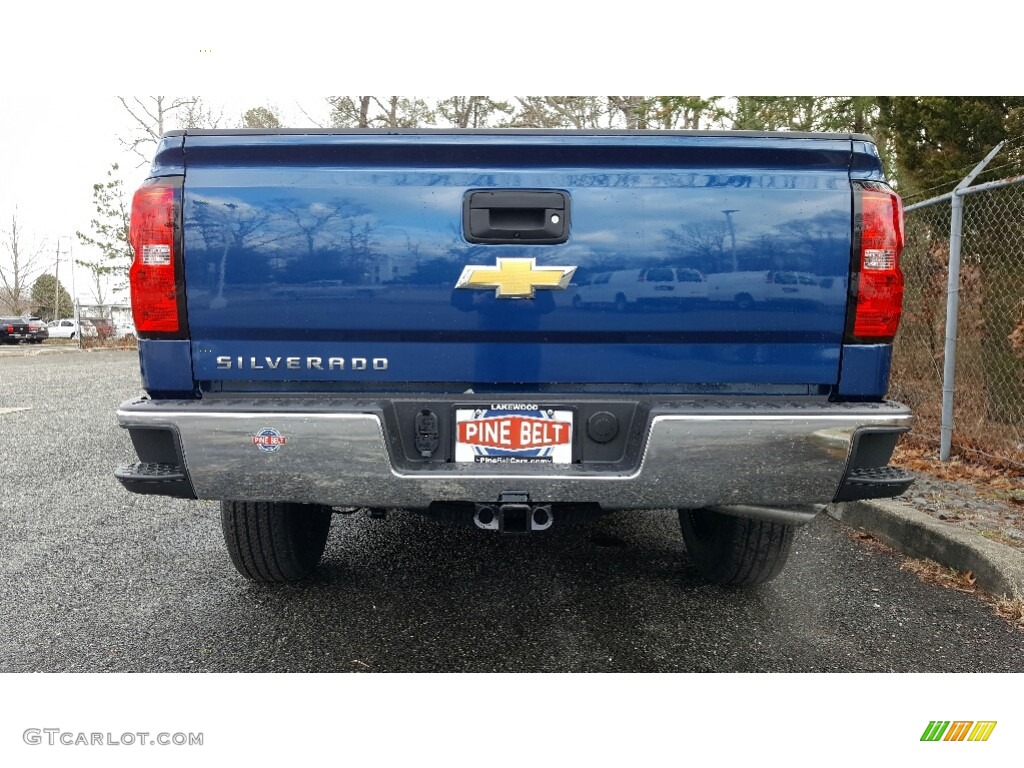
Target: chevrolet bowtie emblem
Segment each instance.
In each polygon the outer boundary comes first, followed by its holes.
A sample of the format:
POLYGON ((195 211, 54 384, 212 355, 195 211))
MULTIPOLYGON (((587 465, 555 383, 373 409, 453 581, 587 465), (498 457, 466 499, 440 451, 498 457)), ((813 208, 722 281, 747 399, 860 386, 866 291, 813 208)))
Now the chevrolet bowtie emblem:
POLYGON ((465 267, 456 285, 456 289, 471 289, 482 290, 495 289, 496 298, 517 299, 534 298, 536 289, 551 290, 563 290, 567 288, 577 267, 537 267, 535 258, 499 258, 495 267, 479 265, 469 265, 465 267))

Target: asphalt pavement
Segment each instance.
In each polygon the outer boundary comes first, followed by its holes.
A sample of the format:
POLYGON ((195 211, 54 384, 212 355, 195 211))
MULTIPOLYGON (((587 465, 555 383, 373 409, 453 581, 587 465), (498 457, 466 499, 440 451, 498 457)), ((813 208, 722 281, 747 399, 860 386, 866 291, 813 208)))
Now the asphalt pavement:
POLYGON ((529 536, 504 537, 399 511, 377 521, 362 514, 335 517, 324 561, 316 577, 300 585, 269 587, 249 584, 233 570, 222 543, 217 504, 130 495, 112 478, 113 466, 133 459, 130 441, 114 420, 116 405, 140 391, 136 353, 106 351, 0 357, 0 617, 0 671, 172 671, 781 671, 1024 672, 1024 636, 973 596, 924 583, 899 567, 899 557, 866 547, 852 538, 844 524, 824 514, 798 533, 789 566, 778 580, 751 591, 705 585, 686 555, 674 512, 622 513, 529 536))

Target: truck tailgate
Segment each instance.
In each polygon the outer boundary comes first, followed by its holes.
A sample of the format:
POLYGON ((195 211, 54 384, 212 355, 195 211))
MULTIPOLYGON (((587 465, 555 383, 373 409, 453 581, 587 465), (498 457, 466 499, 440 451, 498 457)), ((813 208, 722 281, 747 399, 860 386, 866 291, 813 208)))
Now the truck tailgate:
POLYGON ((430 383, 455 388, 566 386, 696 390, 703 387, 820 388, 837 384, 851 250, 850 139, 697 135, 441 134, 294 134, 185 137, 184 225, 185 281, 194 379, 227 390, 279 382, 287 388, 322 382, 430 383), (463 235, 466 194, 483 190, 552 190, 567 195, 569 230, 565 243, 477 244, 463 235), (504 300, 492 289, 456 288, 467 266, 495 270, 499 259, 533 259, 537 267, 575 268, 564 290, 538 289, 534 298, 504 300))

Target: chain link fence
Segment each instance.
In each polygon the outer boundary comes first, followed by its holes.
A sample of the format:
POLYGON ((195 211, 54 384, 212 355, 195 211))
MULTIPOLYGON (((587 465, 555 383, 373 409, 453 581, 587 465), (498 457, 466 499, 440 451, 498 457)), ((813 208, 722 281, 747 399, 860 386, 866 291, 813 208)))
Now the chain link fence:
MULTIPOLYGON (((974 452, 1024 467, 1024 182, 1024 177, 962 190, 963 209, 953 407, 953 445, 956 450, 974 452)), ((903 321, 895 342, 890 396, 911 406, 915 414, 915 436, 939 444, 941 426, 947 295, 950 255, 951 196, 947 195, 915 205, 906 215, 906 247, 901 261, 906 280, 903 321)))

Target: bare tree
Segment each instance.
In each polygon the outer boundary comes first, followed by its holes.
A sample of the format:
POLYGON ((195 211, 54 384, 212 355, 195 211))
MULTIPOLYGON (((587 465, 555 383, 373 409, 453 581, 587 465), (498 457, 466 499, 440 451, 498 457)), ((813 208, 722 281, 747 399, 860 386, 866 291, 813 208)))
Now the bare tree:
MULTIPOLYGON (((835 120, 833 115, 836 97, 795 96, 741 96, 736 98, 733 120, 733 127, 737 129, 762 130, 791 130, 798 131, 827 130, 829 126, 826 121, 835 120)), ((857 102, 857 106, 863 110, 863 102, 857 102)))
POLYGON ((333 127, 346 127, 369 128, 369 110, 373 96, 337 96, 335 97, 328 97, 327 101, 331 108, 331 122, 333 127))
POLYGON ((91 281, 90 290, 91 295, 95 304, 100 307, 104 307, 108 302, 108 297, 106 281, 104 275, 97 271, 91 271, 90 274, 91 281))
POLYGON ((621 115, 627 130, 646 129, 650 127, 650 123, 653 117, 654 100, 644 96, 608 96, 609 112, 613 114, 617 112, 621 115))
POLYGON ((377 123, 383 123, 383 127, 396 128, 412 128, 430 125, 434 122, 434 113, 423 99, 394 96, 389 96, 384 103, 377 97, 373 98, 382 111, 382 116, 377 118, 377 123))
POLYGON ((175 119, 178 129, 213 129, 219 127, 223 117, 223 109, 216 110, 197 97, 191 97, 183 103, 183 107, 175 119))
POLYGON ((15 208, 11 215, 9 229, 2 230, 2 241, 6 257, 0 261, 0 305, 6 313, 21 315, 27 313, 31 308, 32 303, 31 290, 34 276, 39 271, 43 256, 44 243, 25 244, 24 233, 15 208))
POLYGON ((508 123, 506 127, 593 129, 602 127, 602 120, 608 116, 608 105, 606 100, 600 97, 582 96, 522 96, 516 96, 519 108, 508 123))
POLYGON ((336 96, 326 99, 331 108, 331 120, 334 127, 372 128, 376 127, 399 128, 412 128, 432 125, 434 121, 434 112, 424 99, 396 96, 336 96))
POLYGON ((484 128, 489 126, 492 115, 499 113, 507 117, 511 113, 512 109, 509 103, 495 100, 487 96, 452 96, 438 102, 437 111, 442 119, 457 128, 484 128))
POLYGON ((134 126, 132 133, 128 138, 120 138, 120 143, 140 157, 140 166, 150 162, 155 147, 164 133, 173 128, 216 128, 223 114, 216 114, 196 96, 182 97, 151 96, 145 97, 119 97, 118 99, 133 120, 134 126))
POLYGON ((729 115, 728 104, 722 97, 716 96, 705 97, 697 96, 660 96, 653 99, 653 122, 663 129, 705 129, 713 127, 723 127, 729 115))
POLYGON ((302 105, 296 100, 295 105, 303 115, 308 120, 310 124, 318 128, 325 128, 324 124, 320 121, 312 117, 302 105))

